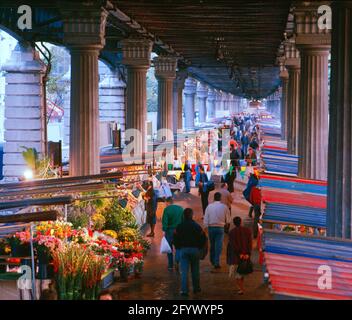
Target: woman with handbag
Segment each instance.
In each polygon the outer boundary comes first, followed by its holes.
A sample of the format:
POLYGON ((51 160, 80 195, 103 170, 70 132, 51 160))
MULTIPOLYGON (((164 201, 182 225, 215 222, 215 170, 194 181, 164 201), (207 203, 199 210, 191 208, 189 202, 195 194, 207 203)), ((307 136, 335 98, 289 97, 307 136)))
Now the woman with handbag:
POLYGON ((230 271, 229 276, 235 278, 238 289, 237 293, 240 295, 244 295, 244 277, 249 274, 253 272, 253 266, 250 259, 252 248, 252 238, 251 231, 249 228, 242 226, 242 219, 239 217, 234 217, 233 222, 236 227, 232 229, 229 234, 229 240, 227 250, 227 262, 230 267, 230 271))

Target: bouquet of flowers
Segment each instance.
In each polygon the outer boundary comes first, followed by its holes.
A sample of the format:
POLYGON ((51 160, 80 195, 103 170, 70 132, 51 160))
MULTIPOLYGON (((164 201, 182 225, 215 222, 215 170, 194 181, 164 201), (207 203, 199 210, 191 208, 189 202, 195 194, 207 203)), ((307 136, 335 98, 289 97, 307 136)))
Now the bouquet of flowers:
POLYGON ((20 257, 29 256, 30 254, 30 244, 29 246, 30 238, 30 233, 28 230, 24 230, 26 231, 17 232, 6 240, 11 248, 11 255, 14 257, 20 257))
POLYGON ((88 242, 92 241, 92 237, 90 236, 89 231, 85 228, 80 228, 76 229, 73 229, 71 235, 70 240, 73 242, 82 244, 86 243, 90 243, 88 242))
POLYGON ((48 221, 39 223, 36 227, 37 236, 38 235, 42 235, 53 236, 62 240, 66 239, 72 235, 72 224, 61 220, 56 220, 58 221, 48 221))
POLYGON ((90 254, 89 250, 78 244, 70 242, 72 243, 63 243, 60 249, 53 252, 54 271, 57 275, 57 287, 59 295, 59 299, 64 300, 74 300, 81 299, 82 295, 82 281, 84 276, 88 269, 90 254))

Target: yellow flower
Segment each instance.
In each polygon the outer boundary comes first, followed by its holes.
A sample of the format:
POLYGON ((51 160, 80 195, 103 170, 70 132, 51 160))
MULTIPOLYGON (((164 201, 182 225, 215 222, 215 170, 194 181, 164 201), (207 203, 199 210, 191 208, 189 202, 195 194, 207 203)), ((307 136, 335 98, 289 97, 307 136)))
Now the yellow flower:
POLYGON ((108 236, 115 239, 117 238, 117 234, 116 231, 112 230, 104 230, 103 233, 104 234, 107 236, 108 236))

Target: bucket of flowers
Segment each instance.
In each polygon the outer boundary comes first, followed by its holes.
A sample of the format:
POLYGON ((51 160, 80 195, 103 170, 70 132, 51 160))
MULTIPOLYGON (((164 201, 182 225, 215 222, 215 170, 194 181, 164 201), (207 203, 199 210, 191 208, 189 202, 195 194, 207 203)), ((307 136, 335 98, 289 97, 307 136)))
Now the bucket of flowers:
POLYGON ((14 257, 28 257, 31 255, 30 246, 30 233, 28 230, 24 230, 26 231, 17 232, 13 235, 11 237, 7 238, 7 241, 11 249, 11 256, 14 257))
POLYGON ((53 257, 54 271, 56 275, 56 281, 58 294, 60 300, 77 300, 82 298, 82 282, 84 274, 87 272, 88 267, 89 252, 82 246, 78 244, 70 242, 64 242, 58 251, 53 252, 53 257))
POLYGON ((144 262, 143 257, 143 253, 133 253, 131 257, 132 259, 134 270, 134 271, 135 278, 141 278, 141 277, 143 270, 144 262))
POLYGON ((60 248, 62 242, 63 241, 53 236, 47 235, 37 234, 34 244, 35 249, 37 254, 38 264, 38 279, 49 279, 53 277, 54 271, 52 262, 53 258, 52 257, 52 253, 60 248))

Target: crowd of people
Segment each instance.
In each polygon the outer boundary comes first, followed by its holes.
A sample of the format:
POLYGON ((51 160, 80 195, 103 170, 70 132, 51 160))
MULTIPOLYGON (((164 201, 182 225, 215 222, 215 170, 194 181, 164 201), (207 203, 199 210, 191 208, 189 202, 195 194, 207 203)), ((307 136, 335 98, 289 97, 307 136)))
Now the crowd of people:
MULTIPOLYGON (((196 167, 195 185, 197 186, 202 208, 204 230, 193 218, 193 210, 173 204, 173 200, 168 200, 168 204, 163 213, 162 222, 162 229, 172 251, 168 255, 168 270, 181 272, 181 295, 188 296, 189 292, 188 276, 190 272, 194 293, 200 292, 200 260, 204 258, 209 247, 209 259, 212 266, 211 272, 216 273, 222 269, 220 259, 225 241, 225 233, 228 237, 226 252, 229 275, 235 279, 237 286, 237 294, 244 294, 244 277, 251 272, 251 262, 252 240, 258 236, 258 224, 261 213, 261 196, 258 184, 258 176, 254 173, 250 175, 247 185, 243 192, 244 197, 250 204, 249 217, 253 219, 253 229, 243 226, 242 219, 231 212, 233 201, 234 183, 241 166, 240 160, 244 160, 247 166, 255 167, 257 163, 257 151, 259 147, 259 129, 256 124, 257 118, 252 114, 251 116, 239 116, 234 118, 230 127, 231 139, 229 146, 230 164, 227 172, 223 177, 220 189, 215 192, 213 200, 209 205, 209 197, 210 193, 209 186, 210 182, 203 165, 198 163, 196 167), (232 222, 233 228, 230 228, 232 222)), ((191 168, 187 160, 184 165, 185 193, 191 192, 190 182, 192 179, 191 168)), ((227 150, 222 145, 222 137, 219 133, 219 148, 227 150)))
MULTIPOLYGON (((260 210, 261 198, 258 186, 258 178, 257 174, 251 174, 246 187, 243 192, 243 196, 250 204, 249 217, 253 218, 253 230, 244 226, 241 218, 231 209, 234 199, 232 195, 235 190, 234 183, 244 161, 246 166, 256 167, 257 161, 257 151, 259 147, 258 128, 255 115, 243 115, 234 117, 231 125, 226 128, 230 129, 231 139, 228 146, 222 146, 222 135, 219 129, 219 146, 221 150, 229 153, 230 164, 226 173, 222 178, 220 189, 214 191, 213 200, 209 202, 209 196, 215 187, 209 188, 213 183, 208 177, 204 166, 200 162, 196 166, 195 185, 198 189, 202 210, 203 227, 193 219, 194 213, 192 208, 184 208, 174 202, 172 197, 166 198, 166 206, 163 211, 162 218, 162 228, 163 234, 171 249, 167 254, 167 267, 169 271, 181 272, 181 296, 189 296, 189 287, 188 278, 190 272, 192 281, 193 293, 197 294, 201 291, 200 274, 200 261, 208 255, 212 268, 211 273, 217 273, 222 271, 221 258, 224 244, 227 244, 226 251, 226 259, 230 277, 235 279, 237 286, 236 292, 240 295, 244 294, 244 277, 251 272, 252 238, 256 238, 258 234, 258 223, 261 214, 260 210), (227 233, 227 241, 224 240, 227 233)), ((156 215, 158 204, 158 198, 151 181, 146 181, 144 187, 146 191, 144 197, 147 215, 146 222, 151 228, 146 237, 155 237, 156 215)), ((190 193, 192 177, 191 166, 187 160, 183 165, 183 177, 185 184, 185 193, 190 193)), ((99 299, 112 299, 112 294, 108 291, 103 291, 99 299)))

